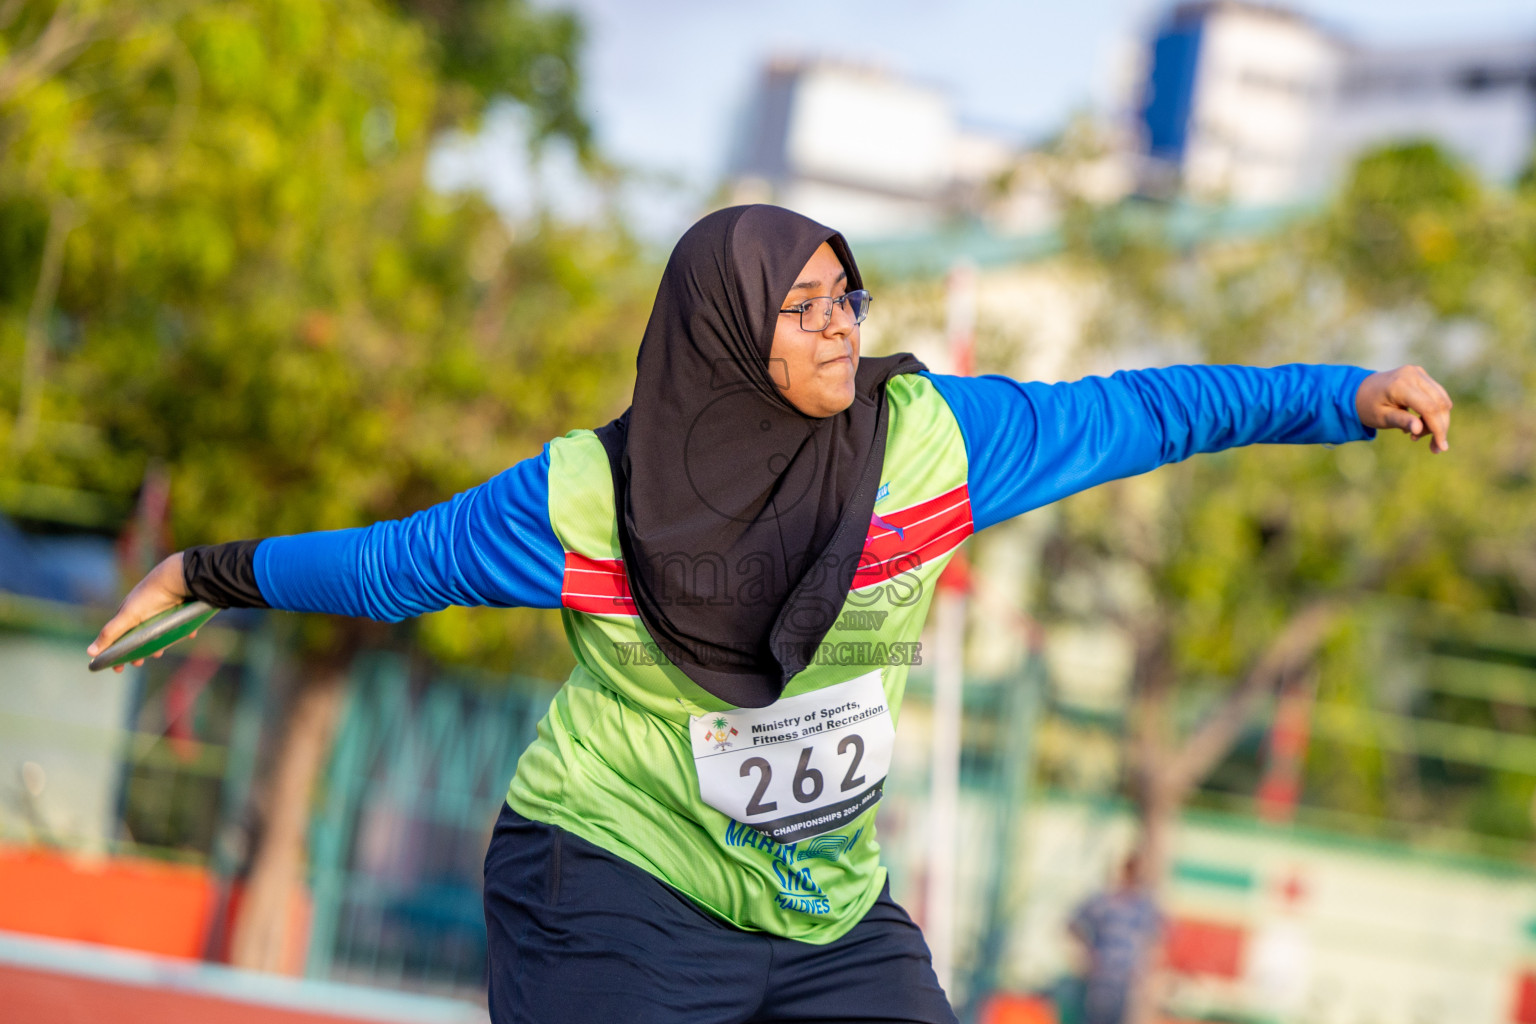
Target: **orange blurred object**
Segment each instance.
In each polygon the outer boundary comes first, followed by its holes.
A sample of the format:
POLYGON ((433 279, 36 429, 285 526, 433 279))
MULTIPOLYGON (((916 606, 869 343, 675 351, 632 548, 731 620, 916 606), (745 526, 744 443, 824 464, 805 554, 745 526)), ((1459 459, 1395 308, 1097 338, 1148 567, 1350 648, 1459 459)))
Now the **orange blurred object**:
POLYGON ((979 1024, 1057 1024, 1057 1016, 1053 1003, 1043 997, 1004 993, 998 993, 990 997, 984 1005, 978 1017, 979 1024))
POLYGON ((1169 967, 1179 973, 1211 975, 1227 978, 1236 978, 1242 973, 1247 934, 1245 928, 1227 923, 1189 919, 1175 919, 1169 928, 1166 940, 1166 956, 1169 967))
MULTIPOLYGON (((85 859, 46 849, 0 846, 0 930, 93 943, 189 960, 200 960, 208 947, 217 901, 217 882, 206 868, 127 857, 85 859)), ((311 906, 307 892, 300 889, 288 910, 291 923, 288 934, 301 937, 284 951, 282 973, 294 976, 303 974, 311 906)), ((238 915, 242 887, 233 888, 223 933, 213 939, 214 954, 222 958, 227 950, 230 925, 238 915)))
POLYGON ((1518 978, 1515 1005, 1510 1019, 1517 1024, 1536 1024, 1536 971, 1527 971, 1518 978))
POLYGON ((972 573, 966 553, 963 549, 956 552, 949 563, 940 574, 937 585, 941 591, 950 591, 966 594, 972 590, 972 573))
POLYGON ((200 958, 216 895, 215 883, 207 871, 199 867, 125 858, 82 859, 47 850, 0 846, 0 929, 108 945, 188 959, 200 958))

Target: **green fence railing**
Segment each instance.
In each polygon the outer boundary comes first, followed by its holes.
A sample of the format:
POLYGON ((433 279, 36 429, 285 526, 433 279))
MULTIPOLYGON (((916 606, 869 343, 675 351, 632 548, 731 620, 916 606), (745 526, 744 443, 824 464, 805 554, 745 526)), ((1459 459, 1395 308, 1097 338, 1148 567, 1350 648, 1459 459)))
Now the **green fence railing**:
POLYGON ((443 678, 413 680, 404 658, 374 653, 360 660, 354 672, 312 831, 313 920, 307 966, 309 976, 467 995, 484 991, 485 942, 482 903, 482 864, 491 831, 519 755, 530 740, 554 690, 551 684, 513 677, 478 686, 443 678))

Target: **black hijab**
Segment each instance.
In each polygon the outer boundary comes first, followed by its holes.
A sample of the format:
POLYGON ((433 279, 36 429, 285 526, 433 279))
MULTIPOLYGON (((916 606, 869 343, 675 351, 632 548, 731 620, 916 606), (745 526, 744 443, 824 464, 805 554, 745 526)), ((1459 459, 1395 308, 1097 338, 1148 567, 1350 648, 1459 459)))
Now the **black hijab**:
POLYGON ((787 681, 814 659, 816 646, 832 626, 851 584, 873 510, 884 453, 887 421, 886 380, 926 368, 910 353, 858 360, 855 400, 846 411, 826 418, 809 417, 787 401, 775 384, 769 356, 781 304, 818 246, 828 242, 846 270, 848 291, 863 287, 858 269, 841 234, 787 209, 755 204, 716 211, 689 228, 671 253, 638 354, 633 404, 620 418, 598 430, 612 466, 622 555, 639 616, 667 658, 706 691, 736 706, 762 707, 778 699, 787 681))

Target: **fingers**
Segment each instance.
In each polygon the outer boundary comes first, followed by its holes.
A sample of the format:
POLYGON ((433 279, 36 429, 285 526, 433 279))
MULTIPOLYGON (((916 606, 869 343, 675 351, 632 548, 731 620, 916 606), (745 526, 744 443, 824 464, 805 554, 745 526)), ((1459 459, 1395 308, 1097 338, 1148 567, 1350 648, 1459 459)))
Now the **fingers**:
POLYGON ((137 616, 130 609, 131 600, 126 600, 115 615, 105 624, 87 649, 87 654, 94 657, 119 637, 140 623, 145 616, 137 616))
POLYGON ((1379 384, 1375 391, 1376 417, 1379 425, 1403 431, 1415 440, 1423 436, 1431 436, 1431 451, 1438 454, 1448 450, 1448 435, 1452 402, 1446 390, 1419 366, 1404 366, 1384 376, 1384 389, 1379 384))
POLYGON ((112 618, 105 624, 87 649, 88 656, 94 657, 130 630, 155 615, 178 605, 187 596, 183 582, 181 553, 177 552, 158 565, 129 592, 112 618))
POLYGON ((1432 451, 1443 452, 1448 451, 1448 433, 1450 421, 1450 399, 1446 397, 1443 406, 1438 405, 1425 411, 1424 416, 1425 424, 1433 438, 1431 445, 1432 451))
POLYGON ((1448 451, 1448 436, 1452 400, 1442 385, 1419 366, 1403 367, 1400 373, 1401 387, 1392 389, 1400 393, 1390 395, 1398 404, 1417 411, 1422 420, 1420 429, 1428 431, 1432 438, 1431 447, 1432 452, 1441 453, 1448 451))
POLYGON ((1424 427, 1420 418, 1408 409, 1389 407, 1382 412, 1382 419, 1387 427, 1404 431, 1416 440, 1422 435, 1424 427))

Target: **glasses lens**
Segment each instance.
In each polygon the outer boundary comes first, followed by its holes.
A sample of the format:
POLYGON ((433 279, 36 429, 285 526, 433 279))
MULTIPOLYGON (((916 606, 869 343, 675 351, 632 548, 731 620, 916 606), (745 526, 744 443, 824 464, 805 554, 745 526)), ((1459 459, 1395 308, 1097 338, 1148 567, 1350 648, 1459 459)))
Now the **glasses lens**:
POLYGON ((850 311, 856 324, 863 322, 868 314, 871 301, 871 296, 868 291, 860 289, 849 293, 845 297, 850 311))
POLYGON ((832 300, 828 297, 819 297, 807 301, 802 305, 801 320, 801 326, 804 331, 819 332, 824 330, 830 322, 832 309, 832 300))

